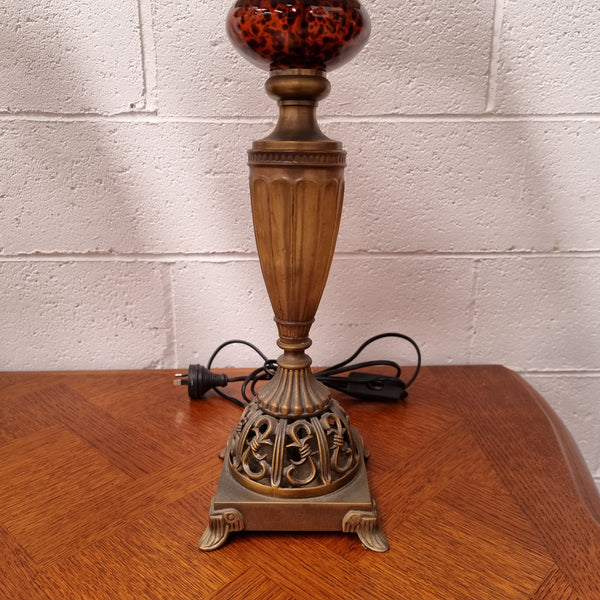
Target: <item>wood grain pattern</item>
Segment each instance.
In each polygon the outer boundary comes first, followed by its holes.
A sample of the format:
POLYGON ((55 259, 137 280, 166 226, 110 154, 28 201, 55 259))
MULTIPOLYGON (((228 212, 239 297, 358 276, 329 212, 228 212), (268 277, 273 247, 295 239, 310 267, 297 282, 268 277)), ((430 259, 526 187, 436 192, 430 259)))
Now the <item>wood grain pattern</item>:
POLYGON ((183 389, 171 387, 172 371, 41 373, 0 373, 0 598, 13 600, 210 599, 398 598, 402 600, 595 600, 600 598, 600 499, 572 438, 546 403, 515 374, 501 367, 426 367, 404 404, 362 403, 339 396, 372 453, 367 466, 372 490, 391 549, 388 553, 375 555, 363 549, 355 536, 344 534, 294 534, 234 533, 225 547, 213 553, 201 553, 196 546, 207 522, 210 502, 222 467, 218 455, 241 410, 217 397, 190 403, 183 389))

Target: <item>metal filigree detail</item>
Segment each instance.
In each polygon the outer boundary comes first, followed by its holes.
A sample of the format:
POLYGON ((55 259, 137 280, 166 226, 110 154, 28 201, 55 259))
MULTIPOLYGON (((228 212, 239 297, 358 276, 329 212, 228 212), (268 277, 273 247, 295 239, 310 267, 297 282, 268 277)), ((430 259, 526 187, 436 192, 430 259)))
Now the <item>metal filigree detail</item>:
POLYGON ((250 165, 283 165, 298 166, 300 163, 303 167, 308 166, 320 166, 324 165, 345 166, 346 162, 346 151, 340 151, 310 152, 249 150, 248 155, 250 165))
POLYGON ((379 528, 377 513, 373 502, 373 511, 359 511, 353 510, 348 512, 343 519, 342 530, 348 533, 356 533, 364 547, 375 552, 385 552, 389 550, 389 545, 383 531, 379 528))
POLYGON ((279 418, 263 413, 255 401, 247 407, 229 441, 227 460, 232 473, 237 480, 250 489, 272 496, 297 497, 306 497, 319 495, 333 491, 351 479, 359 465, 360 457, 360 443, 354 440, 347 414, 336 401, 332 400, 326 411, 319 416, 295 419, 279 418))
POLYGON ((207 527, 199 542, 199 548, 205 551, 209 551, 217 549, 223 545, 228 537, 229 533, 243 530, 245 525, 243 517, 241 513, 235 509, 229 509, 214 511, 211 506, 211 511, 209 515, 209 522, 207 527))

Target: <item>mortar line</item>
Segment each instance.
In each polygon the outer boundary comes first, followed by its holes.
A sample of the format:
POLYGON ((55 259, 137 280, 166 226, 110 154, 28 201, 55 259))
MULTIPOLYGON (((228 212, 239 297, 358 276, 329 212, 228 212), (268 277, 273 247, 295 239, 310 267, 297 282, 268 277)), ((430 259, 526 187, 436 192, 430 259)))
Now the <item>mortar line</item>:
POLYGON ((157 72, 157 61, 156 50, 154 41, 153 22, 151 5, 148 0, 138 0, 138 17, 140 29, 140 49, 142 62, 144 105, 145 112, 153 114, 157 111, 157 104, 155 96, 157 72))
POLYGON ((471 333, 468 348, 468 362, 472 361, 473 354, 477 333, 478 311, 478 298, 480 277, 481 263, 481 259, 475 259, 473 263, 471 291, 471 325, 470 329, 471 333))
POLYGON ((90 122, 95 123, 136 123, 159 124, 166 123, 183 124, 187 123, 198 124, 274 124, 275 120, 269 117, 225 116, 221 117, 215 116, 202 117, 181 115, 181 116, 158 115, 156 110, 143 109, 114 113, 60 113, 37 111, 5 112, 0 112, 0 122, 35 122, 68 123, 90 122))
POLYGON ((175 312, 174 293, 172 270, 172 263, 163 263, 161 266, 161 280, 163 291, 163 299, 165 315, 166 332, 165 337, 165 346, 160 361, 161 368, 172 368, 178 365, 177 341, 177 336, 175 312))
POLYGON ((600 369, 586 368, 580 369, 519 369, 517 372, 522 375, 529 376, 536 378, 553 377, 557 376, 564 377, 571 377, 594 378, 600 377, 600 369))
POLYGON ((410 114, 399 114, 365 115, 357 116, 323 116, 318 119, 320 123, 402 123, 467 123, 474 122, 491 123, 536 122, 600 121, 600 113, 533 113, 529 114, 523 113, 454 113, 410 114))
POLYGON ((499 58, 503 20, 504 8, 504 0, 495 0, 492 27, 492 37, 490 51, 488 73, 488 83, 486 93, 486 104, 485 113, 491 113, 495 110, 496 97, 498 82, 499 58))
MULTIPOLYGON (((30 112, 0 112, 0 122, 30 122, 73 123, 82 122, 154 124, 181 124, 220 125, 226 124, 241 125, 272 125, 276 122, 272 117, 260 116, 195 116, 157 115, 155 110, 150 109, 107 114, 97 113, 57 113, 36 111, 30 112)), ((426 124, 453 123, 514 123, 541 122, 545 123, 560 122, 600 122, 600 113, 511 114, 487 113, 474 113, 452 114, 438 113, 440 114, 397 114, 338 116, 321 116, 319 122, 324 125, 339 124, 399 124, 403 123, 426 124)))
MULTIPOLYGON (((0 254, 0 263, 5 262, 151 262, 155 263, 192 262, 207 262, 212 263, 257 261, 258 257, 256 252, 168 252, 162 253, 144 252, 140 253, 88 252, 46 252, 0 254)), ((564 251, 509 251, 467 252, 365 252, 341 251, 335 253, 334 260, 345 260, 362 259, 366 260, 421 259, 444 259, 471 260, 528 259, 532 260, 554 258, 583 259, 600 259, 600 250, 566 250, 564 251)))

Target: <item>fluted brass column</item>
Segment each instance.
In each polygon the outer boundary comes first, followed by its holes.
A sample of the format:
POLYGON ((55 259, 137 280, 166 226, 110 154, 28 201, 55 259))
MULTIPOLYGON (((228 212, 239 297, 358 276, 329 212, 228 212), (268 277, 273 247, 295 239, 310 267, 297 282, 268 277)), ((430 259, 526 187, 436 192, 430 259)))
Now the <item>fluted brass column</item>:
POLYGON ((343 198, 345 155, 340 144, 325 137, 318 128, 315 117, 316 102, 329 92, 329 83, 322 72, 307 70, 273 71, 266 85, 268 92, 279 99, 280 119, 275 131, 266 139, 255 142, 249 156, 252 211, 257 246, 263 274, 273 309, 279 333, 278 345, 285 351, 278 361, 279 367, 274 378, 259 391, 258 402, 263 410, 278 416, 307 416, 325 408, 330 401, 328 389, 314 378, 309 368, 311 362, 305 351, 310 345, 309 332, 325 286, 333 256, 340 222, 343 198))
MULTIPOLYGON (((259 259, 279 333, 278 344, 282 351, 274 377, 260 388, 228 440, 221 479, 211 509, 208 526, 199 544, 204 551, 220 548, 231 531, 246 530, 295 531, 326 530, 356 532, 367 549, 387 551, 387 542, 379 527, 375 507, 368 488, 361 437, 338 402, 330 396, 328 388, 315 379, 306 350, 311 344, 309 334, 329 273, 339 229, 344 192, 344 171, 346 154, 340 143, 323 135, 316 121, 316 106, 331 88, 321 64, 332 58, 318 52, 316 63, 307 52, 297 51, 293 62, 269 46, 267 54, 277 53, 265 89, 279 104, 279 120, 272 134, 254 143, 249 153, 251 205, 259 259)), ((274 9, 272 0, 238 0, 228 20, 232 39, 246 43, 262 26, 273 34, 272 21, 279 18, 284 37, 290 37, 290 28, 298 19, 323 18, 330 32, 336 25, 341 38, 357 41, 366 19, 359 4, 350 0, 329 0, 307 4, 302 0, 289 1, 274 9), (329 6, 329 14, 312 10, 320 4, 329 6)), ((299 28, 301 39, 309 30, 299 28)), ((284 46, 290 52, 289 38, 284 46)))

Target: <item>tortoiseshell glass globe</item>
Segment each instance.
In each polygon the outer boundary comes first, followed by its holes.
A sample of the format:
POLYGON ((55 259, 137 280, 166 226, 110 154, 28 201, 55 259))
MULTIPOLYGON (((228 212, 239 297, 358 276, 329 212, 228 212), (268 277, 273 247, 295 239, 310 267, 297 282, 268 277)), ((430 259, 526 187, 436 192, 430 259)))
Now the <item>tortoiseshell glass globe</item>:
POLYGON ((357 53, 367 41, 370 31, 370 21, 367 13, 357 0, 237 0, 229 13, 227 20, 227 32, 236 49, 251 62, 264 69, 306 69, 331 70, 345 63, 357 53))

